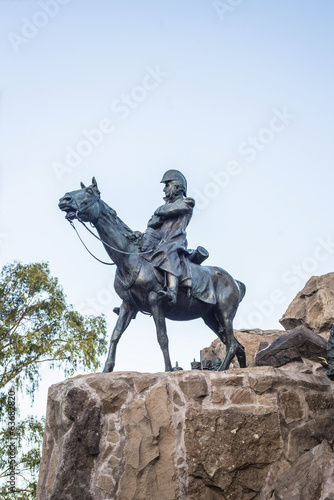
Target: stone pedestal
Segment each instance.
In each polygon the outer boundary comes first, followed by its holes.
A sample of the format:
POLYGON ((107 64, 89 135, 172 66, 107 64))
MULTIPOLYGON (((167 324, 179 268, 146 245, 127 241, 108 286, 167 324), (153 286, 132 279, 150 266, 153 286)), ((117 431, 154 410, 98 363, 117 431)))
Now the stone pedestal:
POLYGON ((76 377, 52 386, 49 391, 46 426, 37 496, 38 500, 204 500, 228 499, 233 500, 285 500, 305 489, 308 471, 312 467, 312 500, 324 499, 334 494, 333 470, 320 464, 322 456, 326 455, 326 463, 334 465, 332 449, 334 434, 334 384, 322 373, 317 376, 313 374, 291 373, 271 367, 254 367, 223 372, 203 372, 199 371, 149 374, 130 373, 94 374, 76 377), (290 477, 297 461, 302 469, 292 493, 290 477))

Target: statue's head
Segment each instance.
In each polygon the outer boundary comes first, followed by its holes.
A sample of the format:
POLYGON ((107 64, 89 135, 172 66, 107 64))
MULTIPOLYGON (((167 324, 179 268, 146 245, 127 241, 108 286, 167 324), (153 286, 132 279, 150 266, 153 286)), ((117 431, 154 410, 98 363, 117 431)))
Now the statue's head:
POLYGON ((179 195, 187 196, 187 182, 185 177, 180 171, 171 169, 167 171, 163 176, 161 183, 165 183, 164 191, 167 199, 172 198, 179 195))

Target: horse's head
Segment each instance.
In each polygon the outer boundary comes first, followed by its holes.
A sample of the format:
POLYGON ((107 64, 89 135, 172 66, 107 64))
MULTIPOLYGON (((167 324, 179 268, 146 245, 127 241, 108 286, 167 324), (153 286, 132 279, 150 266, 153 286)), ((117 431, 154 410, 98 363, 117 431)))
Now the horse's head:
POLYGON ((95 179, 93 176, 92 183, 88 188, 81 182, 81 189, 66 193, 59 201, 59 208, 66 213, 66 219, 71 220, 78 218, 82 221, 96 223, 98 219, 100 210, 100 193, 95 179))

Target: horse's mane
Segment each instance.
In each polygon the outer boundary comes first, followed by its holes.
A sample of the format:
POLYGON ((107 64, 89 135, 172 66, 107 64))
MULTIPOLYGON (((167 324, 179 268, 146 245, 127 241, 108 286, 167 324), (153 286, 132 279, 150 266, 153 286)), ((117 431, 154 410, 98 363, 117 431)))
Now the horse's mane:
POLYGON ((124 223, 118 216, 116 211, 112 208, 105 202, 103 201, 104 208, 106 209, 108 215, 115 220, 118 225, 121 229, 123 236, 127 238, 129 240, 136 244, 138 243, 138 237, 135 232, 124 223))

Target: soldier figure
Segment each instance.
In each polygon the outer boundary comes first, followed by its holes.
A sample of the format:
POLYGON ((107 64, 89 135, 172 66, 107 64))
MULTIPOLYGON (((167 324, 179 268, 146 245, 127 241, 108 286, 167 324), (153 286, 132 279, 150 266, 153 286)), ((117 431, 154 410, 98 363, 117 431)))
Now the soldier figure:
POLYGON ((159 207, 154 213, 148 223, 147 228, 143 235, 141 246, 142 251, 146 251, 152 249, 152 253, 146 254, 145 258, 152 263, 154 267, 166 274, 165 286, 159 293, 160 297, 167 300, 172 304, 176 304, 179 283, 186 289, 190 295, 191 279, 190 268, 188 258, 189 253, 187 249, 186 229, 192 216, 193 210, 195 203, 194 199, 187 196, 187 183, 183 174, 177 170, 168 170, 163 177, 160 183, 165 183, 164 191, 165 195, 165 204, 159 207))

